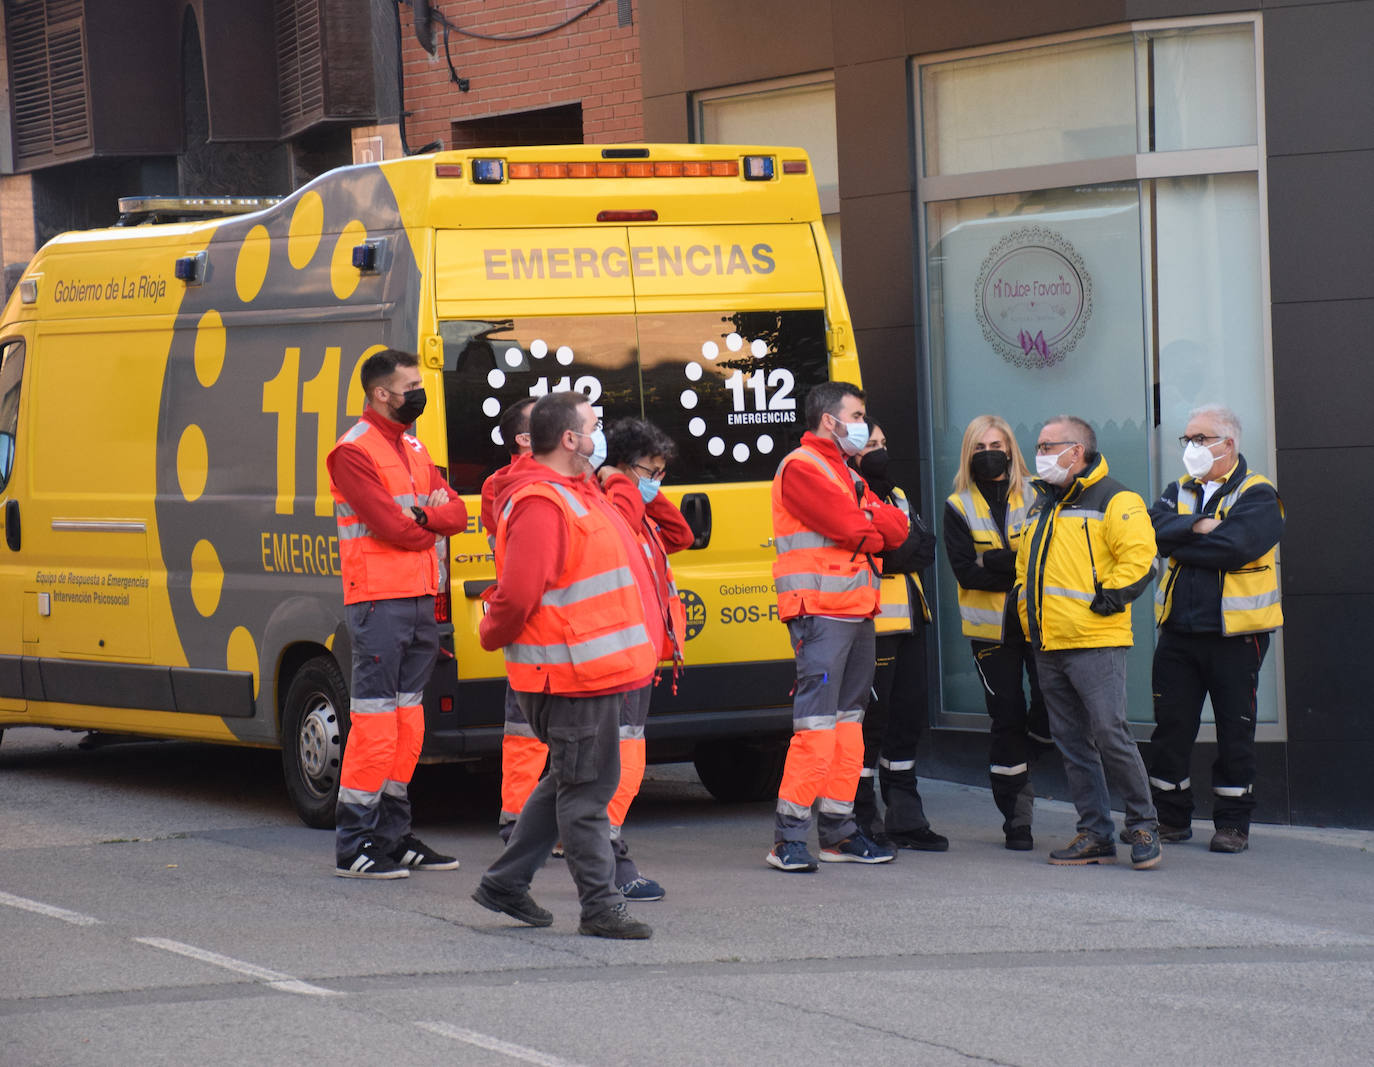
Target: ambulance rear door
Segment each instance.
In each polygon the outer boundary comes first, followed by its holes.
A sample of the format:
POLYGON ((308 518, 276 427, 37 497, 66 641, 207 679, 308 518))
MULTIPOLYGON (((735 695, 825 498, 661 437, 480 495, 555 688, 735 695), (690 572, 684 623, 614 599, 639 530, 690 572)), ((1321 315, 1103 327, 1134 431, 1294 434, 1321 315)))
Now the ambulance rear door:
POLYGON ((23 641, 27 612, 37 609, 36 595, 26 591, 28 576, 22 553, 25 478, 23 468, 27 451, 20 438, 20 418, 24 389, 26 340, 7 331, 0 339, 0 509, 3 513, 6 545, 0 551, 0 630, 0 712, 23 712, 26 708, 22 671, 23 641))

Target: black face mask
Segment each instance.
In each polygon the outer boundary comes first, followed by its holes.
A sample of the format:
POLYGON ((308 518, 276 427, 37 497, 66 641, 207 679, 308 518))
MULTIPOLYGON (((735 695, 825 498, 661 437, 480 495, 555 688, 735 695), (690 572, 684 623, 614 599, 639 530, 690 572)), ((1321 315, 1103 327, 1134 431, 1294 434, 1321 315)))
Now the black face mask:
POLYGON ((1006 452, 991 450, 985 450, 973 453, 970 462, 970 470, 974 480, 989 481, 998 479, 1008 470, 1010 463, 1010 456, 1006 452))
POLYGON ((403 392, 403 402, 394 412, 395 421, 408 425, 414 422, 425 409, 427 400, 425 389, 420 387, 403 392))
POLYGON ((889 478, 889 467, 890 459, 888 451, 883 447, 864 454, 859 458, 858 467, 860 474, 874 491, 880 495, 886 495, 891 489, 893 484, 889 478))

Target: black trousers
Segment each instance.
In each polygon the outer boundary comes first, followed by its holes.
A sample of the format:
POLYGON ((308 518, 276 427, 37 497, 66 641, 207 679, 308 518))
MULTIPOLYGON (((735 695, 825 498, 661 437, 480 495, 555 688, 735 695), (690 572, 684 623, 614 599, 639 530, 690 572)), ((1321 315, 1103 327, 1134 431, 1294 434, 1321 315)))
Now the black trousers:
POLYGON ((1019 639, 1004 643, 970 640, 976 664, 983 685, 986 709, 991 721, 989 761, 989 779, 994 800, 1004 819, 1003 832, 1031 826, 1034 793, 1030 785, 1030 765, 1043 753, 1053 748, 1045 705, 1039 688, 1033 651, 1028 642, 1019 639), (1026 698, 1023 675, 1030 682, 1030 702, 1026 698))
POLYGON ((877 812, 874 785, 875 774, 886 809, 883 827, 889 834, 920 830, 929 826, 918 789, 915 761, 919 739, 928 721, 926 653, 926 623, 917 621, 912 632, 877 636, 873 697, 863 719, 864 765, 855 800, 855 820, 866 835, 876 831, 877 812))
POLYGON ((1216 724, 1217 756, 1212 765, 1213 825, 1248 831, 1254 806, 1256 698, 1258 675, 1271 640, 1267 633, 1227 637, 1217 633, 1181 633, 1162 627, 1153 660, 1152 681, 1155 721, 1147 764, 1152 794, 1161 824, 1185 828, 1192 820, 1194 802, 1190 776, 1192 750, 1200 725, 1204 699, 1210 695, 1216 724))

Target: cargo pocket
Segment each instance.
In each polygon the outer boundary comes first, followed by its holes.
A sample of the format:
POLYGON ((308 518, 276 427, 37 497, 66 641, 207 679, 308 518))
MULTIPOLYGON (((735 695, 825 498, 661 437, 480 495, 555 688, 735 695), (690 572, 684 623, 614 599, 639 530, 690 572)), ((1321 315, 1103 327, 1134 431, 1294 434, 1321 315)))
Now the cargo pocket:
POLYGON ((551 749, 556 749, 555 767, 559 780, 566 784, 585 784, 597 780, 599 768, 597 756, 597 729, 595 725, 580 725, 576 726, 549 726, 551 749))

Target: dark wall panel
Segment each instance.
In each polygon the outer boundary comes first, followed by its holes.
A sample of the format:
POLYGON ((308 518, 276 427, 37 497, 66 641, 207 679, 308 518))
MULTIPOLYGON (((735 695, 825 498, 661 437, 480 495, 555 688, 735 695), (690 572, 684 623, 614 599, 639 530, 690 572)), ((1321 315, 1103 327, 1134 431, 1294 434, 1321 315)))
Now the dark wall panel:
POLYGON ((684 63, 685 49, 683 24, 685 19, 684 0, 649 0, 638 5, 637 17, 641 62, 641 84, 646 106, 651 98, 670 93, 679 93, 685 88, 697 88, 694 77, 688 79, 684 63))
POLYGON ((1275 415, 1278 449, 1330 448, 1368 441, 1371 366, 1368 352, 1369 340, 1374 333, 1374 299, 1277 304, 1272 308, 1275 415))
POLYGON ((1374 632, 1374 594, 1333 596, 1285 596, 1283 601, 1288 733, 1292 740, 1313 741, 1353 740, 1374 742, 1374 716, 1371 712, 1370 676, 1358 667, 1366 653, 1369 633, 1374 632))
POLYGON ((830 5, 833 11, 834 60, 836 67, 904 55, 904 31, 908 8, 912 6, 904 0, 863 0, 863 3, 842 3, 830 5))
MULTIPOLYGON (((1369 236, 1374 230, 1374 198, 1368 194, 1374 186, 1374 150, 1270 158, 1268 162, 1272 299, 1276 302, 1374 298, 1374 256, 1369 255, 1369 236)), ((1363 84, 1364 93, 1374 92, 1374 73, 1369 73, 1363 84)), ((1374 144, 1374 130, 1364 129, 1366 145, 1374 144)))
POLYGON ((843 229, 842 236, 844 284, 853 321, 858 329, 915 324, 910 194, 902 192, 842 200, 843 229))
MULTIPOLYGON (((686 73, 695 90, 834 68, 830 6, 825 3, 798 3, 793 0, 691 0, 678 22, 686 73)), ((649 71, 653 63, 643 49, 645 39, 658 40, 671 30, 650 23, 671 19, 678 4, 651 4, 652 12, 641 12, 641 46, 644 63, 646 94, 650 91, 649 71)), ((672 89, 654 80, 652 88, 656 94, 672 89)))
POLYGON ((1124 0, 1041 0, 1041 2, 1016 4, 951 2, 939 3, 907 3, 906 52, 913 54, 959 49, 1122 22, 1126 17, 1124 0))
POLYGON ((1374 741, 1355 742, 1340 740, 1318 742, 1292 741, 1288 744, 1292 819, 1297 824, 1372 828, 1374 824, 1374 808, 1370 805, 1369 769, 1374 763, 1374 741))
MULTIPOLYGON (((1370 530, 1374 528, 1374 446, 1279 451, 1276 481, 1285 503, 1286 521, 1281 550, 1284 594, 1346 596, 1374 593, 1374 569, 1362 565, 1368 551, 1370 530)), ((1345 669, 1349 663, 1333 654, 1326 654, 1327 669, 1345 669)), ((1320 411, 1312 411, 1310 418, 1321 418, 1320 411)), ((1368 430, 1358 432, 1367 439, 1368 430)))
POLYGON ((1374 127, 1374 91, 1370 91, 1370 67, 1374 52, 1374 3, 1362 2, 1270 10, 1264 16, 1266 108, 1268 127, 1268 150, 1271 156, 1369 148, 1374 127))
POLYGON ((680 92, 652 98, 646 97, 643 104, 644 133, 646 142, 685 142, 691 139, 689 111, 690 103, 688 94, 680 92))
POLYGON ((906 191, 911 188, 911 124, 909 120, 909 81, 906 59, 896 58, 842 68, 836 72, 836 125, 840 140, 839 167, 839 189, 843 199, 906 191))

